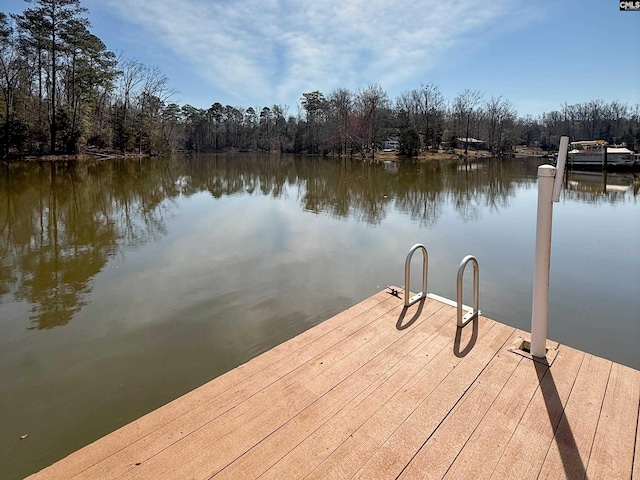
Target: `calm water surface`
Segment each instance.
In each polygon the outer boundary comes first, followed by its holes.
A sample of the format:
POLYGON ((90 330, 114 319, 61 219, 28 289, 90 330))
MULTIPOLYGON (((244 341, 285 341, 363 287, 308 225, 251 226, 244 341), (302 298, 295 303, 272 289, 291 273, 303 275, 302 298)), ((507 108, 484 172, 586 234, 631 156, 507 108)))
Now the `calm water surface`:
MULTIPOLYGON (((470 252, 479 259, 482 312, 499 321, 528 330, 530 323, 538 159, 488 160, 468 166, 451 162, 400 166, 282 156, 244 154, 71 164, 13 164, 0 172, 0 478, 17 478, 35 471, 392 284, 402 285, 405 253, 416 241, 427 245, 430 256, 429 291, 455 299, 455 276, 460 259, 470 252)), ((568 175, 565 192, 554 210, 549 335, 553 339, 640 369, 640 176, 629 174, 572 173, 568 175)))

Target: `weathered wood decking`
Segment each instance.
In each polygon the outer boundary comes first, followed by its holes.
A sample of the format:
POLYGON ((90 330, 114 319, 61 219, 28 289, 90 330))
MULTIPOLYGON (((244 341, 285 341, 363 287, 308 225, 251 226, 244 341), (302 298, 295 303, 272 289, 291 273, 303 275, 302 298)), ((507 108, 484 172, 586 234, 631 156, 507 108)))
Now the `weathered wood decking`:
POLYGON ((515 351, 528 334, 485 318, 457 331, 454 308, 431 299, 404 310, 401 300, 383 291, 306 332, 84 448, 36 474, 33 478, 197 478, 236 479, 353 478, 370 479, 393 478, 593 478, 614 479, 640 477, 640 432, 638 428, 640 372, 550 341, 547 366, 515 351))

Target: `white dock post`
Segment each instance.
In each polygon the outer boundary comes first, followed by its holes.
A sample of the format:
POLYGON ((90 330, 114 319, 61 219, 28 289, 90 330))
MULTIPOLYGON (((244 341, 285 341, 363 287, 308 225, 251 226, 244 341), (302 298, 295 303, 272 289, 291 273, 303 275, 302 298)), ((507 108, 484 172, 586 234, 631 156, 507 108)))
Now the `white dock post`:
POLYGON ((546 350, 548 306, 551 244, 552 220, 553 205, 552 198, 556 168, 550 165, 543 165, 538 167, 538 194, 536 240, 533 295, 531 337, 531 355, 538 357, 545 357, 546 350))
POLYGON ((553 202, 559 202, 567 155, 569 140, 568 136, 561 136, 557 165, 557 169, 550 165, 543 165, 538 167, 538 199, 534 276, 531 337, 531 355, 538 357, 545 357, 546 349, 548 314, 552 222, 553 202))

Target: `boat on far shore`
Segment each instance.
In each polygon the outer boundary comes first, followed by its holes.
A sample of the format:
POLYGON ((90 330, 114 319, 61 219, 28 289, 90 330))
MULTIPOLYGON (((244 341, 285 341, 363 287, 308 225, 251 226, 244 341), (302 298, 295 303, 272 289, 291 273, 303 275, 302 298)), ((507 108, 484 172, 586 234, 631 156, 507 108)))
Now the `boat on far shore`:
POLYGON ((568 161, 570 166, 588 168, 619 167, 630 167, 640 165, 637 155, 631 150, 623 146, 610 146, 603 140, 595 140, 591 141, 576 141, 570 143, 570 149, 568 153, 568 161))

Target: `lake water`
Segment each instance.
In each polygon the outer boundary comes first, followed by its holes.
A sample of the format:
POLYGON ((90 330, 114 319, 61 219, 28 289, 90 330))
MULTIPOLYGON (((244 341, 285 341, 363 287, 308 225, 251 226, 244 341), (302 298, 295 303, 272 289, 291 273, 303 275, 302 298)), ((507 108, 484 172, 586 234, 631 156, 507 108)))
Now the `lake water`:
MULTIPOLYGON (((405 255, 415 242, 425 243, 429 251, 429 291, 455 299, 455 277, 460 260, 470 252, 480 263, 480 307, 488 317, 529 331, 539 159, 482 160, 470 165, 453 162, 399 165, 277 155, 238 154, 186 156, 162 159, 56 164, 13 164, 0 172, 0 478, 18 478, 40 469, 92 441, 309 328, 390 285, 403 285, 405 255)), ((561 201, 554 206, 549 322, 549 338, 640 369, 640 176, 627 173, 610 174, 569 172, 561 201)), ((413 290, 419 289, 420 255, 416 255, 413 290)))

